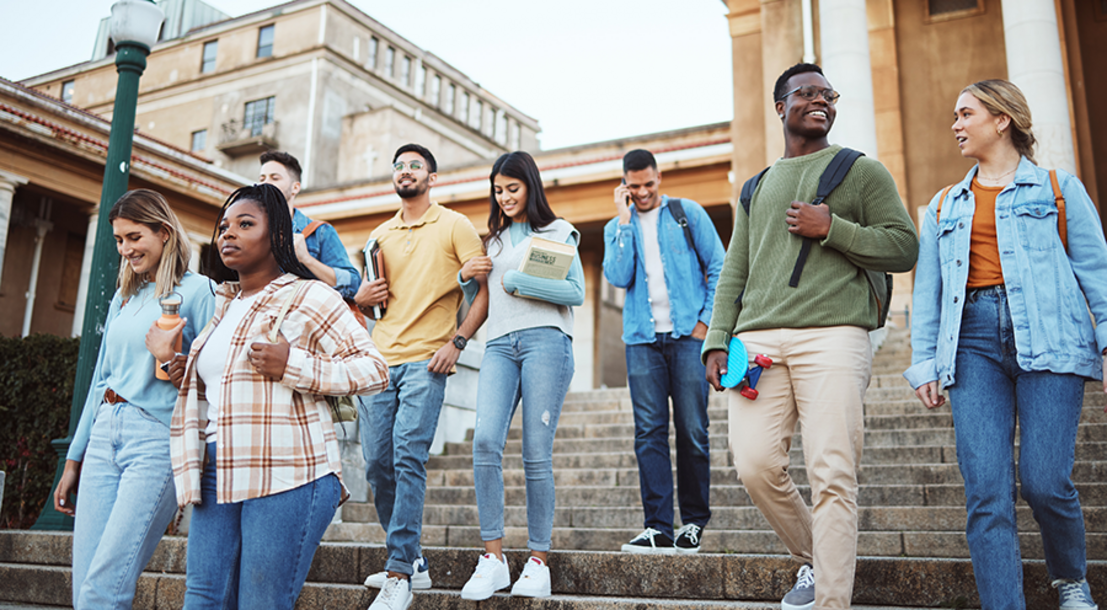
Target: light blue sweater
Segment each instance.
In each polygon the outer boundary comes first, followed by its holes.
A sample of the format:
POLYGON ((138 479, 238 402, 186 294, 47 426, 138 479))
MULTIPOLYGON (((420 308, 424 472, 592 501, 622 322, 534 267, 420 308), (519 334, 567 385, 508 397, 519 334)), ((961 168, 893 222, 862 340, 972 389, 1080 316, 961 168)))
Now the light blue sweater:
MULTIPOLYGON (((578 306, 584 302, 584 276, 579 254, 574 259, 565 280, 555 280, 539 278, 522 273, 515 269, 507 270, 503 277, 503 286, 507 291, 546 301, 557 305, 578 306)), ((508 231, 513 246, 517 246, 534 233, 529 222, 513 222, 508 231)), ((458 281, 468 302, 472 302, 478 291, 478 283, 473 279, 462 283, 459 273, 458 281)), ((574 231, 566 243, 572 243, 575 247, 579 241, 579 234, 574 231)))
MULTIPOLYGON (((133 405, 142 409, 165 424, 168 428, 177 398, 177 389, 168 381, 155 378, 155 359, 145 346, 145 337, 150 327, 161 315, 161 309, 155 294, 155 285, 149 281, 124 305, 119 290, 113 297, 106 320, 100 350, 88 396, 67 455, 68 460, 82 461, 88 444, 92 427, 106 390, 110 388, 133 405)), ((187 272, 175 291, 183 298, 179 314, 187 320, 183 333, 182 353, 188 353, 192 341, 212 316, 214 307, 214 297, 207 277, 187 272)))

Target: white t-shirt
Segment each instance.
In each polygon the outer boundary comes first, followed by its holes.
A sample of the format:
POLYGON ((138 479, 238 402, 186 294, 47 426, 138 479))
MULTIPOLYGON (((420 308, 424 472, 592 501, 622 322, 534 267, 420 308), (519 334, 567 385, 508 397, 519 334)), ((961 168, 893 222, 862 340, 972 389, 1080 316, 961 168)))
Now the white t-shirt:
POLYGON ((660 333, 670 333, 673 329, 669 297, 664 276, 664 269, 658 239, 658 223, 661 207, 659 206, 647 212, 638 212, 643 241, 644 261, 648 287, 648 299, 651 309, 655 332, 660 333))
POLYGON ((250 309, 253 302, 260 292, 248 297, 237 297, 231 301, 219 322, 212 331, 201 350, 197 355, 196 366, 197 373, 206 386, 206 396, 208 403, 208 423, 205 431, 207 443, 215 442, 218 418, 220 413, 223 375, 229 365, 227 361, 230 345, 234 332, 250 309))

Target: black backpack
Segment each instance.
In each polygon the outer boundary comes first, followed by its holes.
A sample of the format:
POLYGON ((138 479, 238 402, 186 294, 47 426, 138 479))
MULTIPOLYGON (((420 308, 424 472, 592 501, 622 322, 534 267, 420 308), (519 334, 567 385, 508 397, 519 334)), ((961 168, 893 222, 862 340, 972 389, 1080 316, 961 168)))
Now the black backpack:
MULTIPOLYGON (((865 153, 843 147, 835 156, 821 175, 815 199, 811 202, 813 206, 822 204, 834 189, 841 184, 857 159, 865 153)), ((883 327, 888 317, 893 286, 892 276, 886 272, 860 268, 865 274, 869 283, 871 292, 878 306, 878 319, 877 328, 883 327)), ((740 203, 748 217, 753 195, 761 178, 770 168, 766 168, 745 182, 740 193, 740 203)), ((798 283, 814 240, 805 237, 788 285, 795 288, 798 283)))

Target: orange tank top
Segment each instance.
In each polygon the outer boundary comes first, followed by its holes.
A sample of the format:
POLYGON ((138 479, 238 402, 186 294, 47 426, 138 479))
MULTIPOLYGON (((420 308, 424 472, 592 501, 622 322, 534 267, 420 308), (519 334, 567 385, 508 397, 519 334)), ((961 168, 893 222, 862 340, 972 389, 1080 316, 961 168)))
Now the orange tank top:
POLYGON ((967 288, 977 288, 1004 284, 997 240, 995 217, 995 206, 997 196, 1005 187, 984 187, 974 177, 971 188, 975 201, 975 208, 971 236, 967 288))

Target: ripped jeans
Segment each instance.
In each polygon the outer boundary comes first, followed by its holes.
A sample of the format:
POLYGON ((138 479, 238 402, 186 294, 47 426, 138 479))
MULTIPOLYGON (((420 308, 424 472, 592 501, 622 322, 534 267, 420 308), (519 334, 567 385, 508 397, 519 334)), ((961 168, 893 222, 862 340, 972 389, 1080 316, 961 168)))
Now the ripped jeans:
POLYGON ((571 338, 556 328, 540 327, 513 332, 489 341, 485 348, 478 385, 477 403, 473 450, 474 477, 482 540, 489 541, 504 538, 504 500, 503 453, 511 421, 522 398, 522 460, 525 473, 528 535, 528 549, 541 552, 550 550, 555 504, 555 495, 552 462, 553 442, 562 406, 574 372, 571 338))

